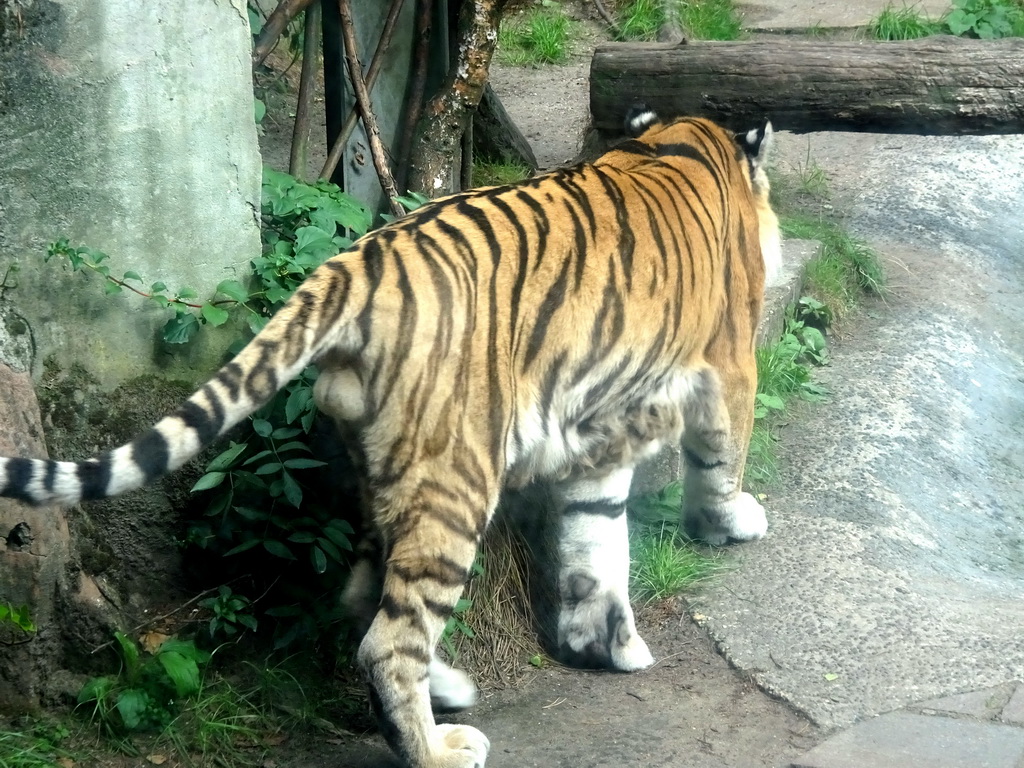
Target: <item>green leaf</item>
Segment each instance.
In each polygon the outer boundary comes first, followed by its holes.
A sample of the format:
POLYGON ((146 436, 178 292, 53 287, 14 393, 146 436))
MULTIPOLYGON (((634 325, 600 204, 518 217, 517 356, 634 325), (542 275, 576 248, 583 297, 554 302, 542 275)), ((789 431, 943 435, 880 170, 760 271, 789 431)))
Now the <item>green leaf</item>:
POLYGON ((253 631, 257 630, 257 620, 254 616, 247 614, 241 614, 237 616, 237 622, 253 631))
POLYGON ((109 677, 96 677, 87 681, 78 694, 77 701, 80 704, 92 701, 102 701, 107 696, 114 686, 114 680, 109 677))
POLYGON ((283 465, 279 462, 269 462, 271 463, 264 464, 255 469, 255 475, 265 475, 274 473, 280 471, 283 465))
POLYGON ((226 477, 226 473, 221 471, 216 472, 208 472, 199 479, 189 491, 193 493, 214 488, 220 485, 226 477))
POLYGON ((316 540, 320 546, 331 558, 340 563, 344 561, 341 552, 335 544, 329 540, 323 537, 318 537, 316 540))
POLYGON ((292 423, 307 406, 311 400, 312 392, 310 387, 298 387, 291 391, 286 401, 285 408, 285 418, 287 423, 292 423))
POLYGON ((243 552, 253 548, 263 542, 259 539, 253 538, 255 539, 250 539, 242 543, 231 549, 224 554, 225 557, 243 552))
POLYGON ((288 541, 291 541, 295 543, 306 544, 312 543, 317 539, 313 533, 306 531, 298 531, 288 537, 288 541))
POLYGON ((254 99, 254 122, 258 124, 262 122, 266 114, 266 107, 263 101, 259 99, 254 99))
POLYGON ((200 685, 200 678, 198 666, 193 659, 187 658, 180 653, 172 651, 168 652, 162 650, 157 658, 174 687, 178 697, 184 698, 198 692, 200 685))
POLYGON ((270 517, 270 512, 243 506, 237 506, 233 508, 235 512, 244 519, 252 521, 265 520, 270 517))
POLYGON ((327 568, 327 559, 322 549, 314 546, 311 550, 311 558, 315 571, 319 574, 323 574, 327 568))
POLYGON ((252 425, 255 432, 262 437, 269 437, 273 431, 273 427, 271 423, 265 419, 255 418, 252 421, 252 425))
POLYGON ((756 397, 758 402, 765 407, 774 410, 784 410, 785 406, 785 402, 781 397, 774 395, 763 393, 759 393, 756 397))
POLYGON ((195 315, 188 312, 183 312, 178 314, 166 323, 163 329, 162 335, 165 342, 174 344, 187 343, 199 329, 200 325, 195 315))
POLYGON ((243 464, 243 466, 247 466, 254 463, 259 460, 273 454, 273 451, 269 450, 264 450, 246 460, 243 464))
POLYGON ((282 470, 283 492, 286 499, 291 505, 297 508, 300 507, 303 495, 302 489, 287 470, 282 470))
POLYGON ((273 431, 271 437, 276 440, 286 440, 294 437, 302 433, 300 429, 292 427, 281 427, 273 431))
POLYGON ((181 299, 195 298, 199 295, 194 289, 187 287, 183 287, 177 292, 177 297, 181 299))
POLYGON ((232 440, 229 448, 221 453, 210 462, 207 467, 207 471, 224 471, 228 469, 248 447, 246 443, 236 443, 232 440))
POLYGON ((115 632, 114 635, 120 649, 129 677, 133 678, 139 667, 139 651, 137 645, 129 638, 121 632, 115 632))
POLYGON ((326 462, 308 458, 293 458, 284 461, 284 467, 291 469, 302 469, 326 466, 326 462))
POLYGON ((222 308, 208 303, 202 305, 201 312, 203 317, 208 323, 215 327, 222 325, 229 319, 229 312, 222 308))
POLYGON ((281 542, 276 540, 266 540, 263 543, 265 549, 271 554, 277 557, 292 560, 296 560, 296 558, 287 546, 281 542))
POLYGON ((126 728, 130 730, 135 730, 140 726, 143 716, 150 702, 150 698, 143 689, 131 688, 121 692, 117 698, 116 707, 126 728))
POLYGON ((349 538, 345 533, 334 526, 329 525, 323 529, 324 534, 339 547, 352 552, 352 545, 349 538))
POLYGON ((163 282, 158 281, 153 283, 150 287, 150 291, 153 293, 159 293, 165 291, 167 287, 163 282))
POLYGON ((142 283, 142 279, 135 271, 126 271, 124 274, 122 279, 126 281, 129 280, 134 280, 142 283))
POLYGON ((226 280, 217 285, 216 292, 242 304, 249 299, 248 290, 239 282, 235 280, 226 280))
POLYGON ((116 283, 111 280, 106 280, 104 287, 104 291, 105 295, 111 295, 120 293, 122 290, 122 286, 116 283))
POLYGON ((247 317, 247 322, 250 330, 254 335, 259 333, 265 326, 269 319, 262 315, 254 314, 250 313, 247 317))

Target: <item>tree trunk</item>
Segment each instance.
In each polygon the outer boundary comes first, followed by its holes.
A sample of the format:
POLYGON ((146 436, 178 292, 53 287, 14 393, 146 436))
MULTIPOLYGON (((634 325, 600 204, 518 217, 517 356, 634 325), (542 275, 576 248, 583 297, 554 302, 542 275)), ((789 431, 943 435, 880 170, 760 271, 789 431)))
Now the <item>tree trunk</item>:
POLYGON ((456 55, 449 68, 449 72, 438 92, 426 105, 416 129, 410 160, 410 169, 407 186, 409 190, 420 192, 432 198, 457 191, 458 166, 455 162, 459 152, 462 136, 470 122, 482 96, 487 81, 489 66, 497 38, 497 30, 505 0, 463 0, 458 25, 456 55))
POLYGON ((514 163, 527 166, 534 171, 539 166, 536 157, 528 141, 512 120, 492 87, 488 84, 485 88, 479 107, 473 119, 473 143, 474 153, 482 158, 514 163))
POLYGON ((591 109, 595 126, 604 134, 621 134, 625 114, 632 103, 643 102, 669 117, 684 114, 708 116, 739 132, 769 117, 777 129, 799 132, 837 130, 929 134, 1024 133, 1024 39, 978 40, 939 36, 914 41, 896 42, 825 41, 780 39, 750 42, 692 42, 672 47, 656 44, 606 44, 595 49, 591 71, 591 109))

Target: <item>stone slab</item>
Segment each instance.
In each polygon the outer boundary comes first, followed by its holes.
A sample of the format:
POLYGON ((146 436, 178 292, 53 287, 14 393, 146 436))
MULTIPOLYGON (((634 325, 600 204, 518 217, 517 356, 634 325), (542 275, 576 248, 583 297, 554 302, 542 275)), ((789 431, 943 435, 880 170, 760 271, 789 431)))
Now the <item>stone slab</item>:
POLYGON ((1001 712, 1000 719, 1008 723, 1024 726, 1024 683, 1019 682, 1017 686, 1016 690, 1001 712))
POLYGON ((827 740, 791 764, 791 768, 1018 768, 1024 758, 1024 731, 1010 726, 943 717, 896 712, 861 722, 827 740))
POLYGON ((1017 684, 1013 682, 1004 685, 927 700, 916 705, 920 709, 951 713, 983 719, 991 719, 999 715, 1013 694, 1017 684))

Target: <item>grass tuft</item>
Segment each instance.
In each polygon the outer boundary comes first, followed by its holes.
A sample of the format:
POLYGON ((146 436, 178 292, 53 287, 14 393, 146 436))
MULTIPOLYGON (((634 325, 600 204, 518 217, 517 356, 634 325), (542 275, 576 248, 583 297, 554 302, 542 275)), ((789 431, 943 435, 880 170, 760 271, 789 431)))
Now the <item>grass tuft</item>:
POLYGON ((688 37, 693 39, 726 41, 739 39, 742 35, 741 17, 731 0, 630 0, 619 12, 618 40, 655 40, 659 31, 666 21, 665 2, 672 2, 676 5, 672 10, 677 16, 688 37))
POLYGON ((498 37, 498 55, 501 62, 509 65, 522 66, 563 63, 567 59, 572 22, 555 2, 532 9, 517 17, 502 20, 498 37))
POLYGON ((868 29, 870 35, 873 39, 885 41, 913 40, 937 34, 940 30, 940 25, 932 21, 926 16, 915 8, 906 6, 899 8, 889 5, 884 8, 880 14, 869 22, 868 29))
POLYGON ((677 480, 660 491, 631 498, 629 502, 629 509, 633 519, 630 532, 631 572, 631 594, 634 600, 648 602, 674 596, 688 589, 722 571, 724 563, 719 554, 709 554, 706 548, 696 546, 679 533, 678 526, 682 505, 682 485, 677 480))
POLYGON ((724 41, 739 40, 742 36, 741 17, 731 0, 696 0, 692 2, 681 2, 680 7, 680 19, 685 30, 695 39, 724 41))
POLYGON ((532 172, 528 166, 513 162, 509 162, 482 160, 474 160, 473 167, 472 182, 474 187, 480 187, 504 185, 520 181, 529 177, 532 172))
POLYGON ((61 747, 61 743, 68 737, 68 731, 62 726, 50 727, 38 724, 25 731, 14 731, 0 730, 0 768, 50 768, 63 764, 73 765, 77 760, 74 755, 61 747))

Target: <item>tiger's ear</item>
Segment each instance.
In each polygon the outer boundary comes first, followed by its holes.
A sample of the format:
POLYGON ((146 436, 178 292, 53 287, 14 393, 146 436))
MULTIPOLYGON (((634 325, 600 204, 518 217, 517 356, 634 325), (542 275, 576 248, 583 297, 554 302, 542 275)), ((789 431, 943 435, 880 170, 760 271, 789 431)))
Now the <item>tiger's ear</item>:
POLYGON ((751 129, 745 133, 740 133, 735 135, 736 140, 743 149, 753 169, 764 166, 773 141, 773 128, 770 120, 766 120, 761 127, 751 129))
POLYGON ((654 110, 645 104, 637 103, 632 106, 628 112, 625 121, 625 133, 632 138, 638 137, 652 126, 660 122, 660 119, 654 110))

